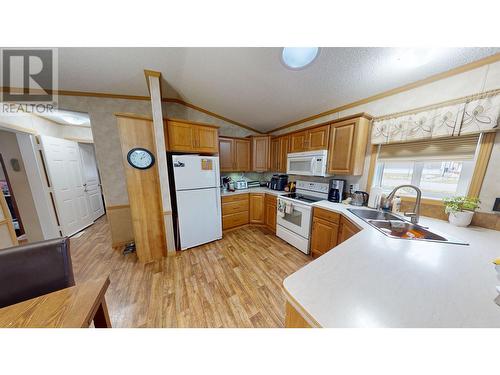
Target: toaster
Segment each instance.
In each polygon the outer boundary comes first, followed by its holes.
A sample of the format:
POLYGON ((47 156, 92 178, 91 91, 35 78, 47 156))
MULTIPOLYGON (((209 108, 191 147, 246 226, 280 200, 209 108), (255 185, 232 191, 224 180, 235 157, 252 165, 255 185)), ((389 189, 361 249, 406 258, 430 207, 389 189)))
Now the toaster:
POLYGON ((243 180, 239 180, 239 181, 234 182, 234 186, 236 190, 247 189, 248 187, 247 181, 243 180))

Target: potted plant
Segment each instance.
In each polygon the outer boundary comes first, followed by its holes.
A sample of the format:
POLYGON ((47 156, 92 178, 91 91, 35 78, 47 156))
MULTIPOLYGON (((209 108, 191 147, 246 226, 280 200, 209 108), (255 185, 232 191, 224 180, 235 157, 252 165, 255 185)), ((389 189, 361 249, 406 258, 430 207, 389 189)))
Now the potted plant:
POLYGON ((448 198, 444 199, 445 212, 449 214, 449 222, 455 226, 464 227, 468 226, 471 223, 474 212, 479 206, 480 202, 479 198, 473 197, 458 196, 456 197, 448 198))

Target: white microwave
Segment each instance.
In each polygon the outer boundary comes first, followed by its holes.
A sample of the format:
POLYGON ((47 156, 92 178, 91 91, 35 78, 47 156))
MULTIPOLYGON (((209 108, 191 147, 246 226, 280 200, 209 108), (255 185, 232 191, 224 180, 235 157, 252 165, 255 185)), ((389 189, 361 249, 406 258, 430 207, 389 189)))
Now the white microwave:
POLYGON ((318 151, 313 151, 294 153, 289 153, 287 159, 287 174, 309 176, 320 176, 324 177, 327 176, 326 170, 327 162, 327 150, 316 150, 318 151))

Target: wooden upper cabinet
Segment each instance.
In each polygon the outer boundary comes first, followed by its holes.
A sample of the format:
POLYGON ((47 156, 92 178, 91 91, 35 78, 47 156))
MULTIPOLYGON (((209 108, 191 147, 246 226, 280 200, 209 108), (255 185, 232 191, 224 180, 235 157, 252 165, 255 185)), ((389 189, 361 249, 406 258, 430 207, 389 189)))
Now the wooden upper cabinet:
POLYGON ((287 167, 287 157, 289 150, 290 138, 287 134, 286 136, 282 136, 278 138, 280 143, 279 148, 279 153, 278 170, 279 172, 286 173, 287 167))
POLYGON ((290 153, 301 152, 305 151, 306 149, 306 145, 307 131, 301 131, 303 132, 292 133, 290 136, 290 143, 289 147, 290 153))
POLYGON ((325 125, 290 134, 290 141, 289 152, 293 153, 296 152, 300 152, 318 150, 324 150, 328 148, 329 137, 330 129, 330 125, 325 125))
POLYGON ((241 172, 251 171, 251 147, 250 140, 236 139, 234 141, 235 154, 234 152, 235 162, 235 170, 241 172))
POLYGON ((218 153, 218 129, 216 128, 204 126, 194 126, 194 138, 195 148, 197 152, 206 153, 218 153))
POLYGON ((167 125, 168 143, 168 151, 181 151, 192 152, 194 149, 194 145, 193 126, 190 124, 172 121, 168 121, 167 125))
POLYGON ((332 174, 361 175, 363 171, 366 150, 368 139, 370 122, 367 118, 359 117, 337 123, 331 124, 330 133, 330 144, 328 152, 328 172, 332 174))
POLYGON ((235 160, 234 156, 235 152, 235 143, 233 139, 220 137, 219 140, 219 157, 220 169, 222 172, 231 171, 235 171, 235 160))
POLYGON ((329 135, 330 131, 330 125, 325 125, 309 130, 306 138, 306 142, 307 150, 311 151, 312 150, 324 150, 328 148, 329 135))
POLYGON ((181 120, 168 120, 166 123, 166 127, 168 151, 177 152, 195 152, 211 154, 218 152, 218 128, 210 125, 203 125, 181 120))
POLYGON ((251 136, 252 148, 252 171, 261 172, 268 171, 270 167, 270 136, 251 136))
POLYGON ((270 152, 270 170, 274 172, 275 172, 279 171, 280 163, 280 142, 279 138, 273 138, 271 139, 270 152))

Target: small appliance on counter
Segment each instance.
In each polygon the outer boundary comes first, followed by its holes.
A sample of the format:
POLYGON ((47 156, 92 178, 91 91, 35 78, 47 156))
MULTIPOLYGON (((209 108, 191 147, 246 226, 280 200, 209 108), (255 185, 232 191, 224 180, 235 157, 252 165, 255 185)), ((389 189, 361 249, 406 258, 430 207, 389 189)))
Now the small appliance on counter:
POLYGON ((231 177, 230 177, 224 176, 226 177, 222 177, 222 184, 224 191, 228 191, 229 190, 229 186, 231 181, 231 177))
POLYGON ((248 181, 247 183, 247 187, 249 188, 260 187, 262 182, 254 180, 256 181, 248 181))
POLYGON ((344 198, 345 194, 346 180, 335 179, 331 179, 329 183, 328 198, 329 201, 334 202, 341 203, 344 198))
POLYGON ((259 183, 260 187, 268 187, 270 183, 269 181, 260 181, 259 183))
POLYGON ((239 180, 234 183, 234 188, 237 190, 247 189, 248 187, 247 181, 245 180, 239 180))
POLYGON ((368 204, 369 198, 369 194, 365 192, 361 191, 355 191, 352 195, 352 200, 350 204, 356 206, 367 206, 368 204))
POLYGON ((284 174, 280 175, 276 174, 274 174, 271 179, 270 183, 269 188, 273 190, 283 191, 287 185, 288 183, 288 175, 284 174))

